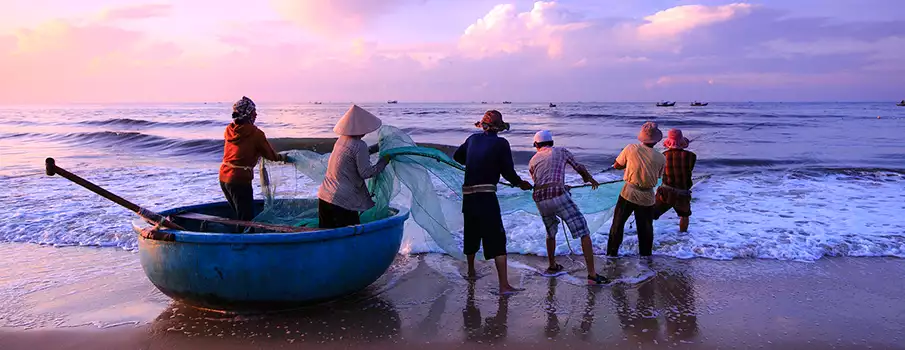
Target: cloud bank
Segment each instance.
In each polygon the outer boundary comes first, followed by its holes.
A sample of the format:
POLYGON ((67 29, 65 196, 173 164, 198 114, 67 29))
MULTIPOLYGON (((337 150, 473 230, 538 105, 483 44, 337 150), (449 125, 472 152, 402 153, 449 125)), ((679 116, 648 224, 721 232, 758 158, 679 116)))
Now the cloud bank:
POLYGON ((121 24, 151 17, 167 17, 169 7, 153 5, 109 9, 90 19, 55 19, 38 26, 0 35, 0 73, 6 78, 0 87, 0 103, 144 101, 222 101, 246 94, 265 101, 378 101, 387 99, 434 101, 513 100, 520 101, 647 101, 664 99, 715 100, 896 100, 905 88, 905 53, 905 21, 850 21, 797 16, 763 5, 732 3, 712 6, 686 5, 663 9, 638 18, 593 18, 556 1, 539 1, 527 7, 503 3, 487 8, 483 16, 461 26, 460 35, 439 41, 356 40, 356 34, 377 25, 379 18, 405 8, 423 6, 423 0, 384 0, 302 1, 274 0, 274 7, 285 21, 246 24, 257 29, 254 36, 230 28, 211 40, 227 49, 205 53, 121 24), (292 25, 319 36, 320 40, 292 40, 292 35, 265 35, 269 31, 286 34, 292 25))

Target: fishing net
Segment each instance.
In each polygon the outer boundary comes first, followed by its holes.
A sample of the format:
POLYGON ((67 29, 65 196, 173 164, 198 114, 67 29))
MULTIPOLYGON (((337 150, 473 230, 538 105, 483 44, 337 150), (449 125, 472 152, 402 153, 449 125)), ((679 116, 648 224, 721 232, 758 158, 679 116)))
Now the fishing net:
MULTIPOLYGON (((461 210, 464 167, 439 150, 433 148, 419 147, 409 136, 399 129, 391 126, 384 126, 379 131, 378 143, 381 156, 390 156, 391 161, 384 172, 366 182, 376 205, 361 215, 363 224, 390 216, 390 207, 406 207, 410 209, 411 217, 431 238, 435 244, 452 256, 462 260, 462 234, 463 222, 461 210)), ((284 151, 289 164, 267 163, 261 167, 261 178, 265 203, 264 209, 254 221, 276 224, 310 227, 317 227, 317 210, 314 201, 303 199, 315 197, 318 185, 323 181, 329 155, 303 150, 284 151)), ((574 188, 570 191, 572 198, 586 216, 591 232, 595 232, 610 218, 622 186, 621 182, 602 184, 596 191, 588 187, 574 188)), ((531 192, 503 187, 498 194, 503 215, 518 212, 536 215, 541 220, 531 192)))

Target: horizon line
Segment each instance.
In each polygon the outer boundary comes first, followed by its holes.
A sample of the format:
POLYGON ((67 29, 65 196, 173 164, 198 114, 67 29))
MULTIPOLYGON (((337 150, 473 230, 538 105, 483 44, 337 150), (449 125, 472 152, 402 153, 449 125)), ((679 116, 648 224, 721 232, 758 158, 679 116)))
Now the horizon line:
MULTIPOLYGON (((714 104, 763 103, 891 103, 896 104, 902 100, 839 100, 835 101, 817 100, 778 101, 758 100, 739 101, 677 100, 642 101, 511 101, 398 101, 392 104, 387 101, 352 101, 348 102, 332 101, 277 101, 259 100, 255 104, 281 104, 314 105, 364 104, 383 104, 387 105, 404 104, 477 104, 481 105, 524 104, 645 104, 654 104, 665 101, 679 103, 688 103, 697 102, 714 104)), ((195 104, 201 105, 206 104, 231 104, 231 101, 184 101, 162 102, 156 101, 154 102, 58 102, 36 103, 0 103, 2 107, 58 106, 77 105, 154 105, 195 104)))

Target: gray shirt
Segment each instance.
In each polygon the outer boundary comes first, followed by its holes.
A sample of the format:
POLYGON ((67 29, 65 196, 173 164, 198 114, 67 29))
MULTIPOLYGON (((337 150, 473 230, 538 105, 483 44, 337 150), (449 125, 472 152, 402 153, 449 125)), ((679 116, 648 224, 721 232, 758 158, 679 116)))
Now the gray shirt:
POLYGON ((329 159, 327 171, 323 182, 318 191, 318 198, 334 205, 353 211, 364 211, 371 208, 375 205, 367 188, 364 180, 377 175, 386 167, 387 161, 383 158, 374 165, 370 163, 367 144, 362 140, 347 136, 340 136, 336 143, 329 159))

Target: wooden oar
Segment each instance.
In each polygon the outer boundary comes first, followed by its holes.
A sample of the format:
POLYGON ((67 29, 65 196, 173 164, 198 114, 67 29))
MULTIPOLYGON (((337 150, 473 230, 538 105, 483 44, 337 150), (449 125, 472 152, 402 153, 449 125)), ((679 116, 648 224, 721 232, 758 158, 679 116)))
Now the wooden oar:
MULTIPOLYGON (((46 158, 46 173, 48 176, 59 175, 81 186, 134 212, 145 220, 154 225, 158 225, 168 228, 179 230, 184 230, 186 229, 168 219, 169 218, 139 206, 94 184, 55 165, 55 161, 51 158, 46 158)), ((279 225, 275 225, 246 221, 236 220, 215 216, 196 213, 181 213, 174 216, 186 219, 204 221, 214 222, 244 227, 261 228, 281 232, 295 232, 312 231, 317 229, 279 225)), ((145 238, 153 238, 149 236, 145 238)))
POLYGON ((168 218, 154 212, 141 207, 118 196, 82 178, 56 166, 54 158, 47 158, 45 162, 46 166, 46 174, 49 176, 59 175, 101 196, 134 212, 145 220, 152 224, 179 230, 185 230, 183 227, 173 222, 168 218))

